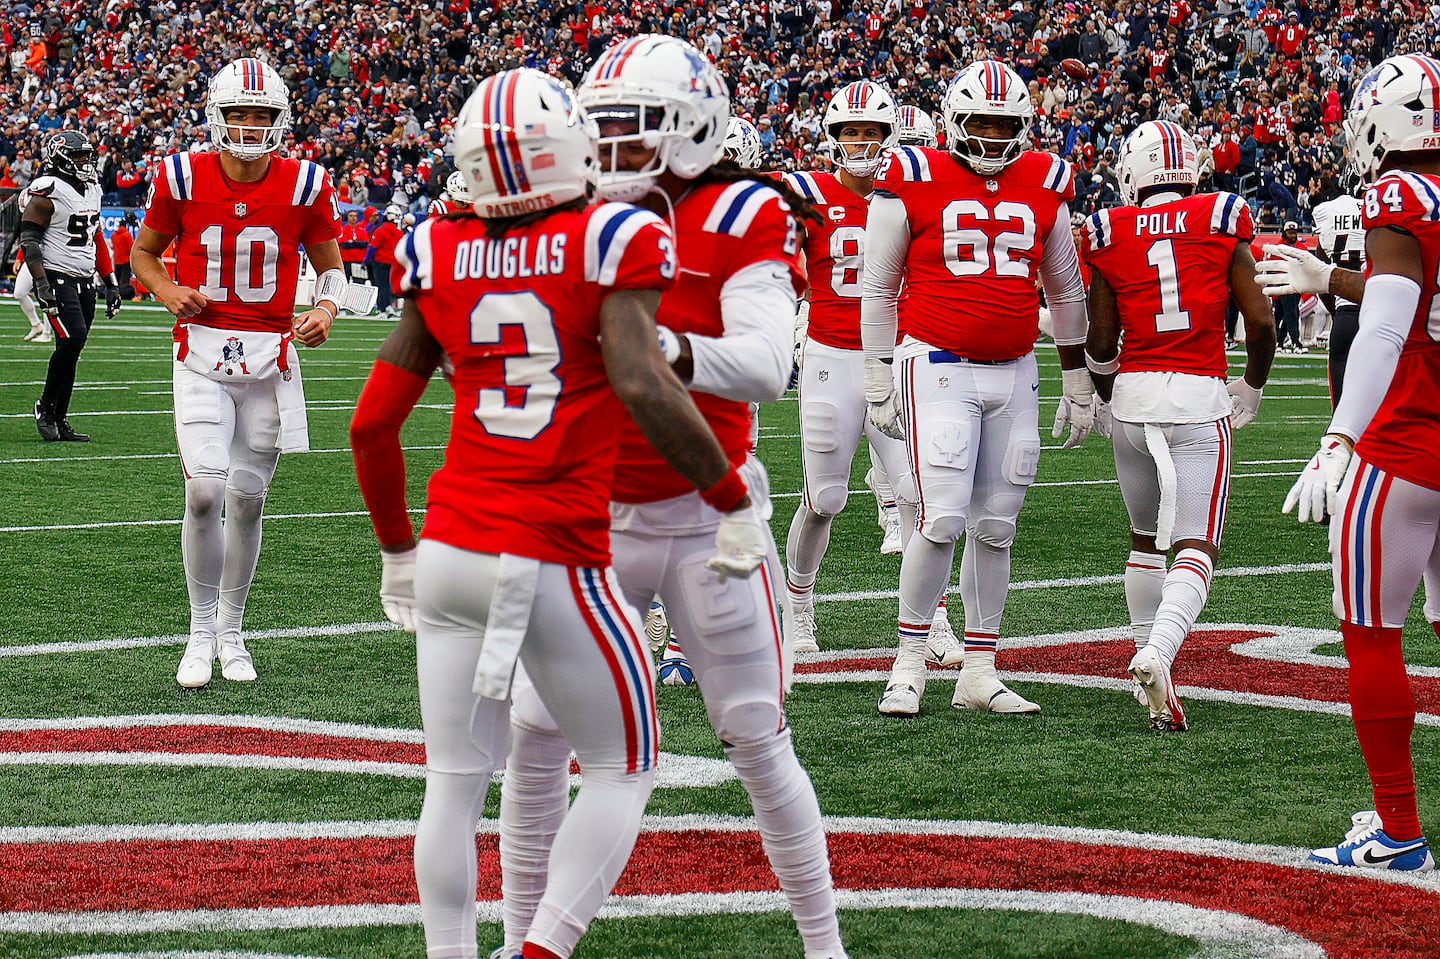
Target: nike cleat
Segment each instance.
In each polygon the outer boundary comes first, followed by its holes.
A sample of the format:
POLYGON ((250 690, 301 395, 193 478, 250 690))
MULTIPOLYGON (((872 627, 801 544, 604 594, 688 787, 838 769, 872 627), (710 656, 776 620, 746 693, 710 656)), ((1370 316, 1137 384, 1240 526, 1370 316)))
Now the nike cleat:
POLYGON ((1428 842, 1423 836, 1409 840, 1399 841, 1391 838, 1384 830, 1379 816, 1374 810, 1358 812, 1352 816, 1352 827, 1340 845, 1312 850, 1309 860, 1330 865, 1421 872, 1433 870, 1435 864, 1428 842))

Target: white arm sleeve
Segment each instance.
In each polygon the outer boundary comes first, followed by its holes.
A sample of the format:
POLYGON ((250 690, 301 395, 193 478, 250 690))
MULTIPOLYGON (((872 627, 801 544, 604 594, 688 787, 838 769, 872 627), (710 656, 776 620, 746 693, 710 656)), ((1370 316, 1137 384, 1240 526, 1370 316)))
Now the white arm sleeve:
POLYGON ((1039 271, 1054 330, 1054 340, 1057 345, 1080 345, 1085 343, 1088 330, 1088 312, 1086 292, 1080 272, 1080 264, 1070 226, 1069 204, 1061 204, 1056 214, 1055 225, 1047 236, 1039 271))
POLYGON ((686 333, 693 357, 693 376, 688 388, 729 399, 758 403, 774 401, 784 394, 791 370, 793 351, 793 334, 797 300, 788 265, 777 261, 762 261, 743 268, 727 280, 721 289, 721 309, 725 332, 720 338, 686 333))
POLYGON ((1353 441, 1358 440, 1378 409, 1390 387, 1398 361, 1417 309, 1421 292, 1420 286, 1408 278, 1391 274, 1376 274, 1366 280, 1359 318, 1359 330, 1352 345, 1347 365, 1341 401, 1326 432, 1344 435, 1353 441))
POLYGON ((869 360, 893 359, 898 323, 898 301, 904 277, 910 239, 908 216, 903 201, 892 195, 876 193, 870 200, 866 230, 860 325, 865 357, 869 360))

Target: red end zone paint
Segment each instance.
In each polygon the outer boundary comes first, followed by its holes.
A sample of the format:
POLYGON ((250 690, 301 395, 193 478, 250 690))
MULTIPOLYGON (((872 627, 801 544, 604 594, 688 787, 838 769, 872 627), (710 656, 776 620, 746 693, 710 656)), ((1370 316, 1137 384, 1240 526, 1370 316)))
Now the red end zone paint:
MULTIPOLYGON (((1307 869, 1194 853, 1049 840, 940 835, 832 832, 829 837, 835 883, 841 889, 938 888, 1022 890, 1117 895, 1176 902, 1248 916, 1319 943, 1336 959, 1397 959, 1435 955, 1440 919, 1440 892, 1383 883, 1366 874, 1307 869)), ((266 842, 172 842, 9 844, 0 847, 0 907, 8 911, 108 911, 245 908, 415 902, 410 839, 325 839, 266 842)), ((643 833, 630 864, 615 891, 619 895, 769 891, 778 888, 755 832, 693 831, 643 833)), ((499 899, 497 836, 481 835, 479 899, 499 899)))
POLYGON ((339 736, 228 726, 184 725, 180 726, 145 726, 0 732, 0 752, 161 752, 183 754, 253 755, 351 761, 393 762, 424 764, 423 744, 350 738, 339 736))
MULTIPOLYGON (((1277 635, 1272 629, 1207 629, 1201 627, 1189 635, 1176 662, 1174 673, 1176 684, 1260 695, 1282 696, 1336 703, 1347 702, 1345 669, 1258 659, 1233 653, 1230 647, 1258 638, 1277 635)), ((1002 638, 996 666, 1003 671, 1043 673, 1071 676, 1123 677, 1135 649, 1129 638, 1110 640, 1084 640, 1051 646, 1007 646, 1002 638)), ((797 663, 794 670, 799 675, 857 671, 889 670, 892 657, 857 657, 797 663)), ((1440 677, 1413 676, 1409 677, 1418 711, 1440 713, 1440 677)))

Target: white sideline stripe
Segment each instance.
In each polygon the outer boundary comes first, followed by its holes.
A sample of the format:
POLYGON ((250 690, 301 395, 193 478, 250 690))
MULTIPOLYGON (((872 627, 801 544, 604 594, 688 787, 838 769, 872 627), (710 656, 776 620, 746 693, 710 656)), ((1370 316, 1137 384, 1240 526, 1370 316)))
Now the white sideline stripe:
MULTIPOLYGON (((69 411, 68 416, 72 418, 138 415, 158 415, 171 416, 175 413, 173 409, 157 410, 69 411)), ((352 412, 355 405, 353 401, 337 399, 324 401, 313 401, 306 405, 309 413, 327 412, 352 412)), ((414 409, 439 410, 449 413, 453 410, 453 404, 416 404, 414 409)), ((0 414, 0 419, 34 419, 33 411, 28 413, 8 413, 0 414)))
MULTIPOLYGON (((139 714, 112 716, 74 716, 51 719, 0 718, 0 732, 19 732, 45 730, 123 729, 141 727, 213 726, 318 735, 385 742, 423 744, 423 733, 417 729, 386 727, 303 719, 279 716, 190 714, 139 714)), ((391 623, 378 624, 352 624, 356 626, 396 629, 391 623)), ((299 630, 276 631, 262 631, 271 634, 285 633, 302 634, 299 630)), ((325 635, 339 635, 338 630, 352 627, 335 627, 325 635)), ((316 635, 317 631, 311 630, 302 635, 316 635)))
MULTIPOLYGON (((178 454, 172 453, 136 454, 124 454, 63 457, 36 457, 5 459, 0 459, 0 465, 43 463, 70 463, 104 461, 165 459, 174 460, 178 458, 178 454)), ((354 452, 351 447, 327 449, 312 449, 307 451, 310 455, 348 453, 354 452)), ((445 449, 444 445, 403 446, 404 451, 428 451, 445 449)))
MULTIPOLYGON (((152 380, 116 380, 108 381, 110 385, 102 386, 76 386, 77 392, 83 390, 116 389, 122 387, 161 385, 172 385, 172 379, 154 379, 152 380)), ((307 375, 303 378, 306 383, 321 382, 365 382, 368 376, 313 376, 307 375)), ((0 384, 7 387, 28 386, 45 386, 45 380, 34 380, 32 381, 11 381, 0 384)))
MULTIPOLYGON (((183 645, 188 642, 188 633, 139 637, 33 644, 18 646, 0 646, 0 658, 7 657, 90 652, 162 646, 183 645)), ((345 636, 368 632, 399 630, 397 626, 388 622, 362 622, 338 625, 245 631, 245 639, 284 639, 329 636, 345 636)), ((52 728, 90 728, 85 725, 73 726, 57 726, 52 728)), ((7 729, 7 720, 0 720, 0 731, 7 729)), ((213 722, 227 722, 226 717, 213 717, 213 722)), ((28 726, 24 728, 43 728, 28 726)))

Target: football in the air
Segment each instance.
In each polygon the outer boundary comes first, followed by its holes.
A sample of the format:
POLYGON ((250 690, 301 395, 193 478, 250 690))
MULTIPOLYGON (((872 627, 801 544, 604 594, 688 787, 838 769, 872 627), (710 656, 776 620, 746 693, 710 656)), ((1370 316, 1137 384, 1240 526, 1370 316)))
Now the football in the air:
POLYGON ((1090 70, 1081 60, 1074 58, 1066 58, 1059 63, 1059 69, 1071 78, 1078 80, 1085 80, 1090 78, 1090 70))

